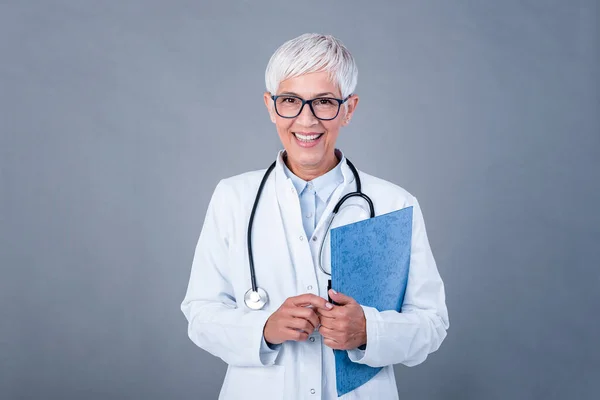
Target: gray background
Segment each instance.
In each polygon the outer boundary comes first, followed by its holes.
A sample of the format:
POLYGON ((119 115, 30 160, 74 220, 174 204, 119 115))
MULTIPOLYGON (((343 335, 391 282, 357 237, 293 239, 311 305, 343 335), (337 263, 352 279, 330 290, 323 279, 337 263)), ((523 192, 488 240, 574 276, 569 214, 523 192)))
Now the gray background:
POLYGON ((284 41, 305 32, 333 33, 344 41, 358 60, 360 105, 352 123, 342 134, 338 145, 363 170, 402 185, 420 199, 433 249, 446 286, 451 328, 443 347, 418 368, 396 368, 399 391, 403 399, 593 399, 600 393, 600 321, 600 227, 599 10, 597 1, 310 1, 296 2, 278 1, 4 1, 0 5, 0 399, 216 399, 226 364, 194 346, 187 338, 186 323, 179 306, 185 292, 194 248, 212 190, 220 178, 269 165, 281 145, 262 103, 264 69, 271 54, 284 41))

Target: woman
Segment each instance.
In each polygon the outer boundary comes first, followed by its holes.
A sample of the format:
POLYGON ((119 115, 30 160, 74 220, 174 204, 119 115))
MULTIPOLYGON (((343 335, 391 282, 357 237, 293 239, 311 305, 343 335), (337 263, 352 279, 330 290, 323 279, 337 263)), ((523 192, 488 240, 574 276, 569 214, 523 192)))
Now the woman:
POLYGON ((340 398, 347 399, 398 399, 393 364, 416 365, 439 348, 449 326, 443 284, 429 245, 422 214, 416 198, 398 186, 359 171, 363 191, 372 198, 377 215, 413 206, 413 222, 409 279, 401 312, 383 311, 357 303, 353 298, 326 288, 329 277, 316 267, 319 250, 333 207, 344 194, 356 191, 355 178, 343 154, 335 145, 340 129, 349 123, 358 105, 358 96, 353 93, 357 82, 357 68, 349 51, 334 37, 307 33, 283 44, 271 57, 266 70, 265 104, 284 148, 277 156, 273 171, 267 177, 256 209, 252 231, 253 258, 259 287, 268 293, 268 300, 262 309, 249 309, 244 299, 261 303, 257 292, 247 292, 251 281, 247 245, 247 230, 256 195, 265 171, 254 171, 221 180, 214 191, 196 249, 187 292, 181 308, 188 321, 188 335, 195 344, 229 364, 220 399, 256 398, 261 399, 337 399, 334 349, 345 350, 352 362, 382 368, 372 379, 340 398))

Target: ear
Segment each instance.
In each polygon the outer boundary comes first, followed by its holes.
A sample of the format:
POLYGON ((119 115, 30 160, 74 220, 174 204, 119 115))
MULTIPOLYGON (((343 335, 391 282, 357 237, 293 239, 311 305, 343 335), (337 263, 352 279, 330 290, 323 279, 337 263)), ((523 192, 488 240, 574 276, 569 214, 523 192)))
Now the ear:
POLYGON ((344 116, 342 125, 346 127, 349 123, 355 111, 359 101, 359 97, 354 94, 350 96, 346 102, 346 112, 344 116))
POLYGON ((273 101, 271 97, 271 93, 265 91, 264 96, 264 101, 271 119, 272 123, 276 123, 276 113, 275 113, 273 101))

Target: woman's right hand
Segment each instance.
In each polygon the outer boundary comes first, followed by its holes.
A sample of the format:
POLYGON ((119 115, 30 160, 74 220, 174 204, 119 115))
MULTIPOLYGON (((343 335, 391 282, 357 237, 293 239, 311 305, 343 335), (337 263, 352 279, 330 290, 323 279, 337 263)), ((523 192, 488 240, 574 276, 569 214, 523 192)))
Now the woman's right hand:
POLYGON ((329 310, 333 308, 333 305, 323 298, 312 294, 304 294, 298 296, 290 297, 270 316, 265 325, 263 332, 266 342, 270 344, 277 345, 289 340, 296 341, 303 341, 307 340, 308 336, 313 333, 320 323, 319 317, 313 308, 323 308, 329 310))

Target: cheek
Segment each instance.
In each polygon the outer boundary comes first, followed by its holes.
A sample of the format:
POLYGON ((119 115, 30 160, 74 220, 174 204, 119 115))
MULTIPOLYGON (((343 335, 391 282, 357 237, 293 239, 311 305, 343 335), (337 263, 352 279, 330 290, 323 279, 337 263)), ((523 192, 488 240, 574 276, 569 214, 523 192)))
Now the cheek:
POLYGON ((279 135, 284 136, 288 134, 291 127, 291 122, 288 120, 280 118, 277 118, 276 123, 276 127, 279 134, 279 135))
POLYGON ((340 124, 337 120, 335 121, 331 121, 327 123, 323 123, 324 127, 328 133, 328 136, 332 138, 336 138, 338 135, 339 131, 341 127, 341 122, 340 124))

